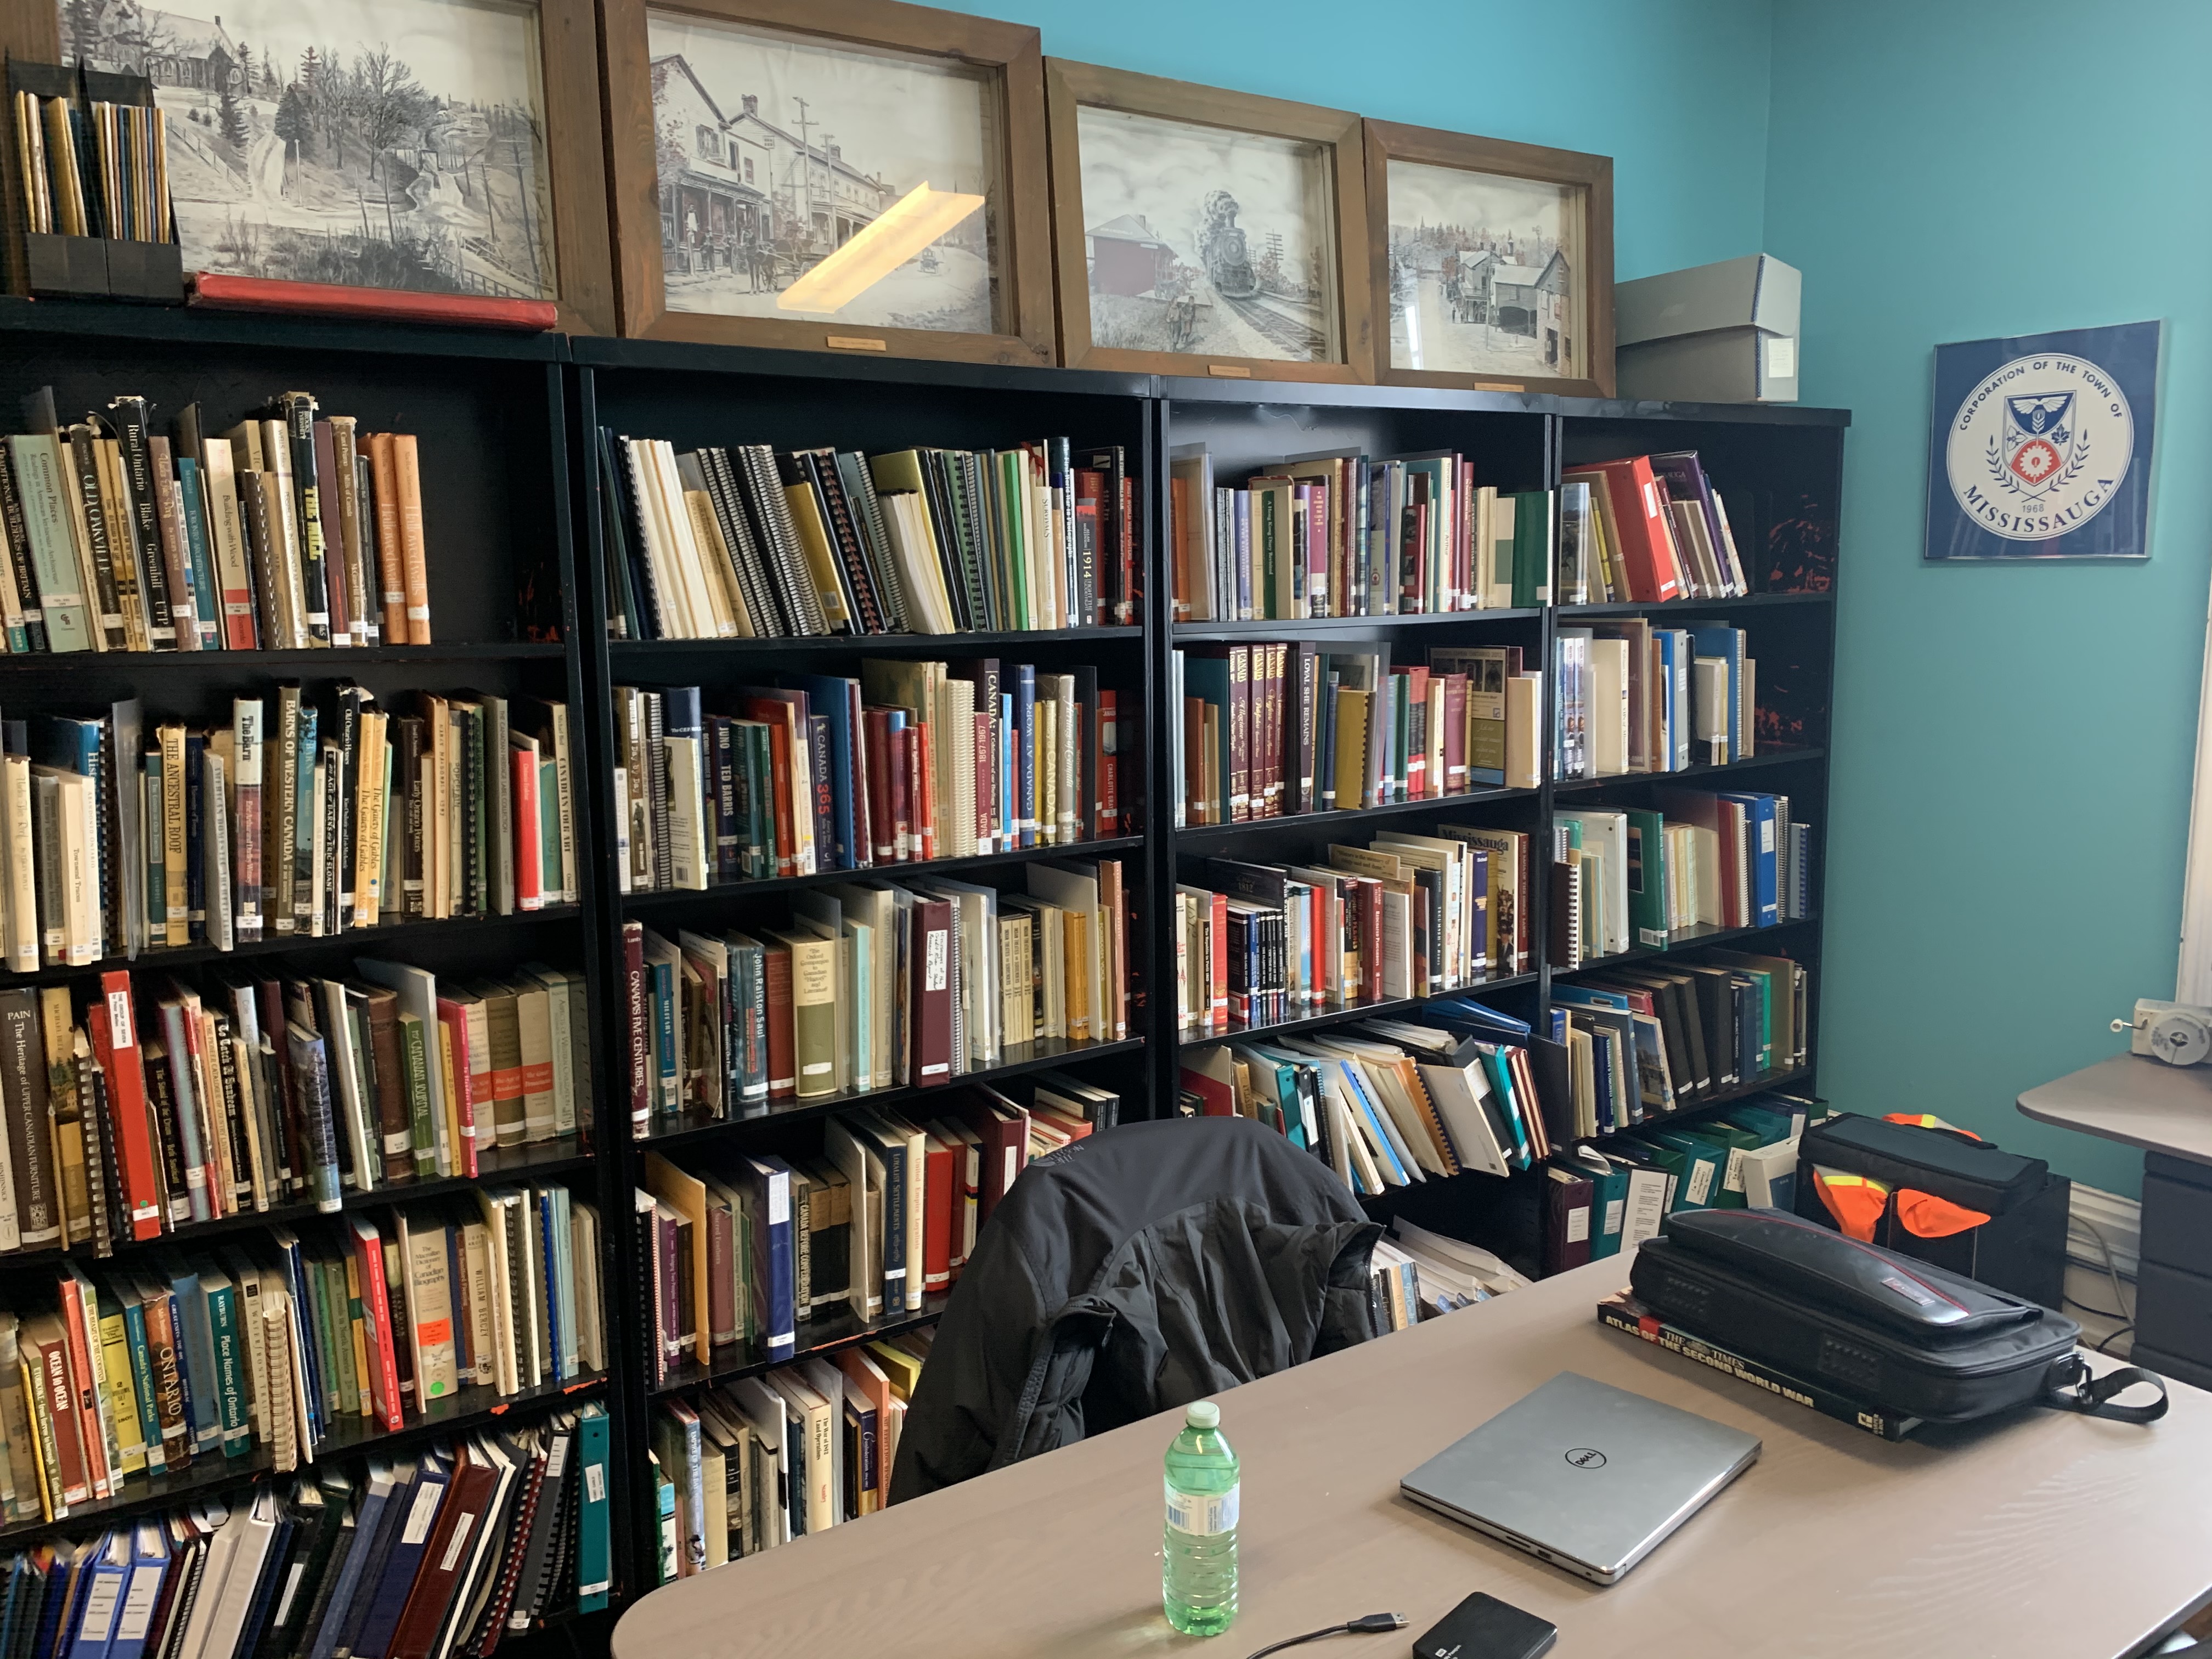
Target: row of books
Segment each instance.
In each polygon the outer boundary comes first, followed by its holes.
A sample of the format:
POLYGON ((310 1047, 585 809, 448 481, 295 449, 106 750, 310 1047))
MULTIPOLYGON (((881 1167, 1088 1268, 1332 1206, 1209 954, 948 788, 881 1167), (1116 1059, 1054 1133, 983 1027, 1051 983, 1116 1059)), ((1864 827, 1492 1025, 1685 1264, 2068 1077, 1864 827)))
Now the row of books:
POLYGON ((1751 592, 1725 507, 1694 451, 1681 451, 1570 465, 1562 475, 1558 603, 1661 602, 1680 599, 1728 599, 1751 592))
POLYGON ((1521 647, 1432 647, 1425 664, 1392 669, 1389 646, 1368 643, 1325 649, 1310 641, 1188 647, 1170 653, 1169 693, 1183 716, 1170 738, 1177 827, 1217 824, 1448 797, 1492 787, 1534 787, 1538 779, 1541 677, 1523 669, 1521 647))
POLYGON ((1808 918, 1811 902, 1811 826, 1794 818, 1787 794, 1656 789, 1651 808, 1595 807, 1554 811, 1553 838, 1554 905, 1551 915, 1553 965, 1566 970, 1633 949, 1662 949, 1698 930, 1765 927, 1808 918))
POLYGON ((17 972, 190 945, 228 951, 270 937, 320 937, 422 920, 528 912, 575 900, 580 884, 567 705, 530 697, 419 692, 393 708, 350 681, 311 696, 292 683, 232 702, 230 724, 211 729, 148 717, 135 697, 88 717, 48 714, 0 724, 0 963, 17 972))
POLYGON ((1714 950, 1689 963, 1670 957, 1620 968, 1553 987, 1552 1037, 1566 1047, 1565 1078, 1573 1136, 1600 1135, 1705 1103, 1773 1073, 1795 1071, 1805 1065, 1809 1046, 1810 985, 1806 966, 1792 958, 1714 950))
POLYGON ((1402 1217, 1392 1218, 1390 1235, 1376 1242, 1372 1261, 1373 1297, 1381 1326, 1393 1330, 1456 1310, 1528 1285, 1529 1280, 1495 1253, 1477 1245, 1419 1226, 1402 1217))
POLYGON ((1187 1051, 1182 1063, 1180 1105, 1190 1115, 1249 1115, 1267 1124, 1333 1169, 1354 1194, 1365 1197, 1473 1170, 1502 1177, 1539 1164, 1553 1151, 1525 1023, 1469 999, 1448 999, 1427 1004, 1404 1019, 1379 1018, 1252 1043, 1227 1042, 1187 1051))
POLYGON ((191 1255, 166 1249, 136 1272, 63 1267, 50 1291, 18 1290, 24 1305, 0 1316, 0 1474, 11 1519, 55 1522, 86 1505, 131 1496, 138 1480, 176 1478, 198 1461, 262 1458, 278 1472, 314 1461, 314 1449, 349 1420, 395 1431, 465 1389, 482 1389, 487 1401, 604 1369, 597 1212, 562 1187, 483 1188, 468 1202, 364 1218, 307 1240, 279 1225, 254 1240, 191 1255))
POLYGON ((1118 1121, 1118 1095, 1055 1070, 1019 1079, 1008 1092, 975 1085, 950 1093, 931 1111, 855 1110, 824 1121, 819 1153, 786 1158, 761 1154, 689 1170, 655 1153, 645 1158, 646 1187, 636 1193, 643 1261, 639 1286, 655 1382, 665 1382, 688 1356, 708 1366, 719 1352, 770 1361, 793 1358, 811 1322, 847 1312, 864 1322, 921 1310, 925 1297, 948 1292, 972 1250, 979 1230, 1029 1161, 1118 1121))
POLYGON ((1079 453, 1062 437, 996 452, 916 447, 872 456, 825 448, 778 453, 767 445, 708 447, 679 454, 666 441, 628 438, 601 428, 599 458, 607 520, 611 638, 708 639, 1054 629, 1134 622, 1139 594, 1136 488, 1119 447, 1079 453))
POLYGON ((1559 629, 1555 676, 1555 768, 1564 781, 1683 770, 1691 766, 1726 764, 1752 757, 1756 748, 1757 665, 1747 653, 1746 633, 1723 622, 1680 629, 1655 625, 1645 617, 1596 621, 1590 627, 1559 629))
POLYGON ((342 1188, 365 1191, 425 1179, 488 1174, 495 1151, 574 1136, 592 1091, 583 974, 526 963, 509 979, 454 983, 409 964, 362 958, 350 978, 295 977, 278 965, 256 975, 214 970, 198 982, 164 976, 134 988, 130 974, 112 970, 90 987, 0 990, 0 1108, 5 1110, 7 1152, 0 1160, 0 1251, 89 1248, 97 1256, 191 1225, 308 1201, 326 1213, 342 1208, 342 1188))
POLYGON ((1009 893, 946 878, 830 884, 792 896, 788 926, 714 934, 684 930, 672 941, 633 921, 624 925, 631 1125, 641 1137, 672 1116, 738 1119, 766 1112, 773 1103, 902 1086, 934 1086, 994 1066, 1041 1038, 1091 1043, 1126 1038, 1131 996, 1130 897, 1120 860, 1024 864, 1025 893, 1009 893))
POLYGON ((178 412, 172 437, 155 432, 148 399, 129 394, 64 428, 50 387, 25 400, 26 432, 0 442, 0 512, 9 568, 0 583, 0 610, 9 653, 273 649, 430 643, 432 635, 418 447, 414 434, 362 433, 354 416, 323 416, 313 393, 289 391, 222 435, 206 431, 198 403, 178 412))
POLYGON ((1188 1038, 1276 1024, 1331 1008, 1439 994, 1525 970, 1528 837, 1522 832, 1446 825, 1435 836, 1386 830, 1364 848, 1332 844, 1314 866, 1273 866, 1215 857, 1201 866, 1201 882, 1178 884, 1176 916, 1178 1030, 1188 1038))
POLYGON ((1116 837, 1121 830, 1121 725, 1139 711, 1088 665, 1056 674, 993 658, 955 662, 865 660, 858 678, 784 673, 775 687, 738 687, 726 694, 730 714, 705 712, 699 687, 615 687, 617 862, 622 891, 703 888, 715 883, 856 869, 1116 837))
POLYGON ((1381 460, 1352 451, 1306 453, 1261 466, 1237 483, 1222 480, 1205 445, 1175 447, 1170 456, 1172 590, 1175 621, 1241 621, 1448 612, 1549 604, 1556 499, 1551 491, 1507 493, 1476 483, 1474 463, 1450 450, 1381 460))
POLYGON ((502 1641, 557 1615, 605 1607, 611 1577, 608 1493, 610 1423, 603 1406, 592 1402, 539 1425, 509 1428, 434 1447, 410 1458, 319 1468, 314 1474, 213 1498, 71 1544, 23 1551, 6 1559, 0 1644, 27 1659, 297 1659, 343 1652, 391 1659, 485 1659, 502 1641))
POLYGON ((33 233, 167 243, 174 240, 167 167, 164 112, 154 105, 149 84, 140 80, 134 89, 114 87, 124 76, 100 76, 101 88, 112 93, 144 88, 143 101, 121 101, 113 97, 45 96, 21 88, 14 92, 17 173, 21 182, 26 228, 33 233))
POLYGON ((660 1533, 658 1582, 671 1583, 875 1512, 886 1505, 903 1419, 931 1348, 933 1329, 921 1328, 848 1346, 835 1353, 736 1382, 694 1401, 666 1403, 655 1416, 651 1439, 660 1533))
POLYGON ((1542 1167, 1542 1180, 1517 1195, 1521 1207, 1504 1222, 1512 1247, 1534 1257, 1545 1276, 1620 1254, 1657 1235, 1667 1216, 1678 1211, 1747 1206, 1788 1207, 1799 1139, 1813 1107, 1802 1099, 1772 1092, 1757 1095, 1693 1122, 1644 1128, 1574 1146, 1542 1167))

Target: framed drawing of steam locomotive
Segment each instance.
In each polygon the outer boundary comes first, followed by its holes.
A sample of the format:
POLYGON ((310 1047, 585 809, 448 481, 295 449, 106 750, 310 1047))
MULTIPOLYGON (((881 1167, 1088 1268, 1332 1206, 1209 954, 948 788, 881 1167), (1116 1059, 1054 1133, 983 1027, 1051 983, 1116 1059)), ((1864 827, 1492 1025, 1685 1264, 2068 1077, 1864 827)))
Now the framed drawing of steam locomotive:
POLYGON ((1369 119, 1364 125, 1370 282, 1380 316, 1375 340, 1376 378, 1387 384, 1610 398, 1613 388, 1612 158, 1369 119))
POLYGON ((1361 121, 1352 113, 1051 58, 1045 68, 1061 360, 1070 367, 1251 379, 1369 382, 1374 368, 1361 121))

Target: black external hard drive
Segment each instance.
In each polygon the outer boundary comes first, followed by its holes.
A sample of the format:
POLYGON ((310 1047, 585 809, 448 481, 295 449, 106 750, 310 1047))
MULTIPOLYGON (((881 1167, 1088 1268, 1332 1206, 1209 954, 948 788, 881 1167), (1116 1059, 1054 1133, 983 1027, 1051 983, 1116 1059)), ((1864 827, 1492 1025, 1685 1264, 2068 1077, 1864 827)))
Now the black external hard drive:
POLYGON ((1535 1659, 1552 1647, 1558 1635, 1555 1626, 1480 1591, 1468 1596, 1413 1644, 1415 1659, 1535 1659))

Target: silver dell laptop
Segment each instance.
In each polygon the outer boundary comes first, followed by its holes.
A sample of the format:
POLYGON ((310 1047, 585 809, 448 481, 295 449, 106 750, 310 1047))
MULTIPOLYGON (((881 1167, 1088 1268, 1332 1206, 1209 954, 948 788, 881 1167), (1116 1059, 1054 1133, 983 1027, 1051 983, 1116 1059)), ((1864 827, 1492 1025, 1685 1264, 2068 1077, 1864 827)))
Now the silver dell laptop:
POLYGON ((1571 1372, 1562 1372, 1402 1479, 1401 1489, 1411 1499, 1601 1585, 1613 1583, 1759 1455, 1760 1440, 1700 1417, 1571 1372))

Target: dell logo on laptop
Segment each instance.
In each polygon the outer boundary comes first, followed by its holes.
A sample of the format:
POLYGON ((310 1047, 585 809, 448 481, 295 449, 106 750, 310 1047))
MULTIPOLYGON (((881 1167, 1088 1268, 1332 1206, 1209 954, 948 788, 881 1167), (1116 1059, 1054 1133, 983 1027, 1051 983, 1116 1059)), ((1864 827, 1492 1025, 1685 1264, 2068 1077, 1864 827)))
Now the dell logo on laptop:
POLYGON ((1577 1448, 1568 1450, 1565 1455, 1565 1461, 1571 1466, 1582 1469, 1596 1469, 1605 1466, 1607 1460, 1603 1452, 1589 1448, 1577 1448))

